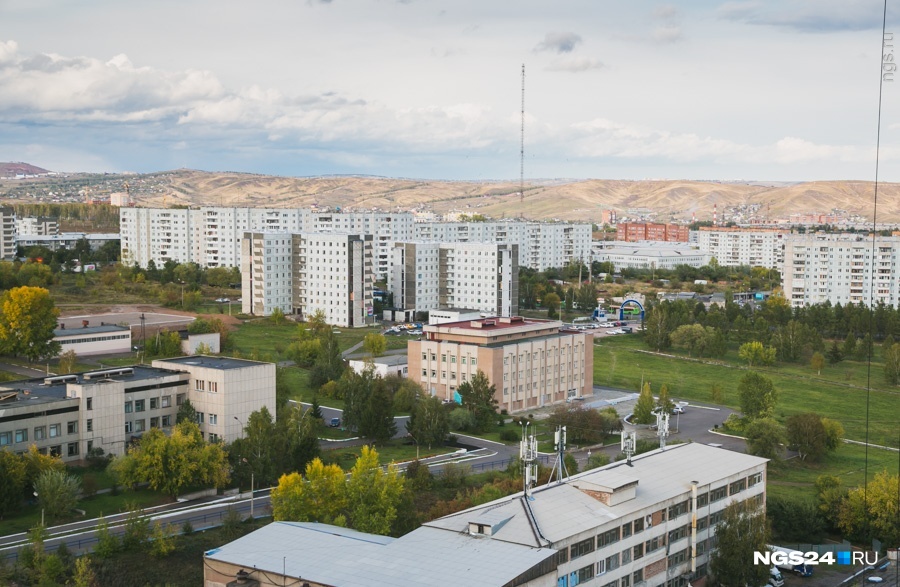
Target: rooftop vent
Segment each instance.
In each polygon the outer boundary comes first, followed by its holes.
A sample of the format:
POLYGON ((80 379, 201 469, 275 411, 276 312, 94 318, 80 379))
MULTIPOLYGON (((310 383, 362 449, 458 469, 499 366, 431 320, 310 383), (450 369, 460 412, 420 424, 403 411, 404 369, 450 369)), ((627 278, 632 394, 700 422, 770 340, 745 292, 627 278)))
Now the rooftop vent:
POLYGON ((90 372, 83 375, 83 380, 88 380, 104 378, 108 378, 114 376, 133 376, 134 372, 134 368, 129 367, 125 368, 121 368, 90 372))
POLYGON ((56 385, 60 384, 73 382, 77 382, 78 378, 77 375, 72 374, 70 375, 66 375, 50 377, 45 378, 42 385, 49 386, 56 385))

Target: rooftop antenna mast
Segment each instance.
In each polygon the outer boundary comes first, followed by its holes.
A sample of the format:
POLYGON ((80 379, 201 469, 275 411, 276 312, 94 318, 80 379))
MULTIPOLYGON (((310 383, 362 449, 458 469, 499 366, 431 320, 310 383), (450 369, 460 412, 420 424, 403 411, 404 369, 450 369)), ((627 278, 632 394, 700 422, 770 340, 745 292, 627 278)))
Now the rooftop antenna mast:
POLYGON ((623 432, 621 435, 621 449, 626 457, 626 464, 629 466, 633 466, 631 460, 632 456, 634 455, 636 442, 636 432, 632 431, 630 432, 623 432))
POLYGON ((525 421, 523 429, 522 439, 520 443, 520 458, 522 462, 523 470, 523 491, 524 497, 530 500, 532 499, 529 493, 529 489, 536 483, 537 477, 537 466, 536 462, 537 456, 537 442, 533 432, 529 437, 528 430, 529 423, 525 421))
MULTIPOLYGON (((524 143, 525 121, 525 64, 522 64, 521 77, 521 116, 520 139, 520 187, 519 192, 520 200, 520 204, 524 204, 524 143)), ((522 210, 520 206, 520 216, 522 216, 522 210)))
POLYGON ((547 485, 552 483, 554 475, 556 475, 557 483, 561 483, 563 479, 568 477, 568 473, 564 458, 566 442, 566 426, 557 426, 554 436, 554 447, 557 452, 556 460, 547 485))
POLYGON ((656 412, 657 424, 657 435, 659 438, 660 449, 665 449, 666 443, 666 439, 669 434, 669 413, 666 411, 661 409, 656 412))

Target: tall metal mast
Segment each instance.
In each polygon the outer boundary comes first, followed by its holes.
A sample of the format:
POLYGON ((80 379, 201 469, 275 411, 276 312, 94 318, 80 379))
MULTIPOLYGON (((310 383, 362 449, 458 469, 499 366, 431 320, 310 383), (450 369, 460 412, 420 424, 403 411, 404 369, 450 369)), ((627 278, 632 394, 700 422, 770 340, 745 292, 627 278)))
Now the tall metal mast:
MULTIPOLYGON (((520 204, 524 202, 524 140, 525 118, 525 64, 522 64, 521 77, 521 102, 520 155, 520 188, 519 192, 520 198, 520 204)), ((522 215, 522 211, 520 207, 520 216, 522 215)))

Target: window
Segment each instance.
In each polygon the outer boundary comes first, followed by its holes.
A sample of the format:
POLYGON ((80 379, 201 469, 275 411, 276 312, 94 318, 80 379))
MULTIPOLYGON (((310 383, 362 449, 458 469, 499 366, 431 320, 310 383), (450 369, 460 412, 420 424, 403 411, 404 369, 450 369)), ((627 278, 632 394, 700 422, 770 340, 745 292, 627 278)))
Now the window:
POLYGON ((643 568, 639 569, 633 573, 633 579, 635 584, 639 583, 639 582, 643 581, 643 568))
POLYGON ((169 415, 166 415, 162 416, 162 426, 165 427, 170 427, 171 425, 171 416, 169 415))
POLYGON ((649 554, 654 551, 664 547, 666 543, 665 536, 658 536, 648 540, 645 544, 645 553, 649 554))
POLYGON ((125 433, 127 434, 131 434, 133 430, 133 424, 131 421, 127 421, 126 423, 125 421, 125 433))
POLYGON ((86 398, 86 410, 92 410, 92 399, 93 398, 90 397, 86 398))
POLYGON ((743 478, 730 484, 729 489, 729 494, 734 495, 743 491, 746 489, 747 480, 743 478))
POLYGON ((477 359, 475 357, 471 357, 471 365, 476 365, 477 363, 477 359))
POLYGON ((621 535, 623 539, 631 536, 632 534, 632 527, 631 523, 626 523, 628 524, 623 525, 621 529, 622 529, 621 535))
POLYGON ((79 445, 77 442, 67 443, 67 456, 71 457, 79 455, 79 445))
POLYGON ((137 433, 144 432, 145 428, 145 421, 144 419, 134 420, 134 431, 137 433))
POLYGON ((762 473, 757 473, 748 477, 748 484, 747 482, 748 487, 752 487, 761 482, 762 480, 762 473))
POLYGON ((89 455, 93 449, 93 440, 88 440, 87 443, 87 452, 89 455))
POLYGON ((697 500, 697 508, 703 507, 707 505, 709 501, 709 494, 705 492, 698 495, 697 500))
POLYGON ((39 440, 43 440, 46 436, 46 426, 40 426, 34 428, 34 439, 35 441, 39 440))
POLYGON ((12 444, 12 432, 0 432, 0 446, 12 444))
POLYGON ((577 573, 577 579, 578 583, 582 583, 591 579, 595 576, 594 567, 593 563, 578 570, 577 573))
POLYGON ((167 395, 166 396, 162 396, 161 401, 162 399, 162 406, 163 408, 167 408, 171 406, 171 396, 167 395))
POLYGON ((68 422, 67 423, 67 434, 77 434, 78 430, 78 422, 76 421, 70 421, 68 422))
POLYGON ((62 449, 61 445, 56 445, 49 447, 49 454, 54 457, 60 457, 62 453, 62 449))
POLYGON ((562 564, 568 562, 569 558, 569 549, 562 549, 557 552, 557 565, 562 564))
POLYGON ((675 541, 679 540, 688 536, 690 528, 691 526, 685 525, 669 532, 668 535, 668 540, 670 544, 675 541))
POLYGON ((196 416, 197 422, 197 424, 203 424, 204 422, 204 413, 200 412, 197 412, 196 416))
POLYGON ((158 428, 159 426, 159 417, 151 417, 150 420, 150 427, 153 428, 158 428))
POLYGON ((615 553, 605 559, 605 566, 607 571, 611 571, 617 569, 619 566, 619 554, 615 553))
POLYGON ((87 419, 86 422, 86 428, 87 432, 92 432, 93 430, 92 419, 87 419))
POLYGON ((644 530, 644 517, 640 517, 635 520, 633 524, 634 530, 634 534, 638 534, 644 530))
POLYGON ((617 527, 613 529, 603 533, 598 536, 598 548, 601 548, 605 546, 613 543, 619 540, 619 528, 617 527))
POLYGON ((141 412, 145 411, 145 402, 144 398, 139 400, 135 400, 135 412, 141 412))
POLYGON ((644 543, 639 543, 633 547, 633 559, 638 560, 644 556, 644 543))
POLYGON ((210 443, 214 443, 219 441, 219 437, 218 434, 213 433, 209 433, 208 439, 210 443))
POLYGON ((668 516, 669 520, 673 519, 688 512, 690 509, 690 504, 688 501, 684 501, 668 508, 668 516))
POLYGON ((698 517, 697 522, 697 530, 700 531, 706 529, 708 526, 708 519, 707 515, 702 517, 698 517))
POLYGON ((621 552, 621 561, 622 565, 629 564, 632 560, 632 549, 628 548, 621 552))
POLYGON ((209 391, 215 393, 218 391, 217 386, 217 382, 211 381, 207 383, 209 383, 209 391))
POLYGON ((15 442, 18 443, 27 442, 28 438, 28 434, 27 429, 20 429, 15 431, 15 442))
POLYGON ((209 424, 212 425, 217 425, 217 415, 215 414, 211 414, 210 412, 209 417, 209 424))
POLYGON ((181 393, 176 395, 176 405, 180 406, 184 403, 186 394, 181 393))
POLYGON ((132 413, 133 411, 133 405, 132 401, 126 401, 125 404, 125 413, 132 413))
POLYGON ((685 549, 673 554, 668 556, 668 567, 671 568, 683 563, 687 560, 687 550, 685 549))
POLYGON ((150 398, 150 408, 151 410, 160 408, 159 407, 159 398, 150 398))
POLYGON ((727 487, 724 486, 710 491, 710 495, 709 500, 711 503, 724 499, 728 495, 727 491, 727 487))
POLYGON ((61 424, 52 424, 49 429, 50 435, 49 433, 50 438, 52 438, 57 437, 61 435, 61 424))
POLYGON ((195 388, 196 390, 201 392, 205 391, 205 381, 203 380, 199 380, 199 379, 195 381, 195 388))
POLYGON ((595 550, 595 541, 594 536, 574 544, 570 547, 571 559, 575 559, 591 552, 595 550))

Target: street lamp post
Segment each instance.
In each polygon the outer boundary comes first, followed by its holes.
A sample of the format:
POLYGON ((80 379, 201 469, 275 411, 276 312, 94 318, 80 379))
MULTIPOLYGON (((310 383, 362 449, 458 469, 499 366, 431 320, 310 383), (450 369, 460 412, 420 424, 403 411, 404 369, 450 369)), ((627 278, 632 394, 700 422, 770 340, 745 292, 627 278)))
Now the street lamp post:
MULTIPOLYGON (((45 510, 42 506, 41 511, 41 527, 44 528, 45 526, 45 510)), ((40 497, 37 491, 34 491, 33 494, 36 498, 40 497)))

